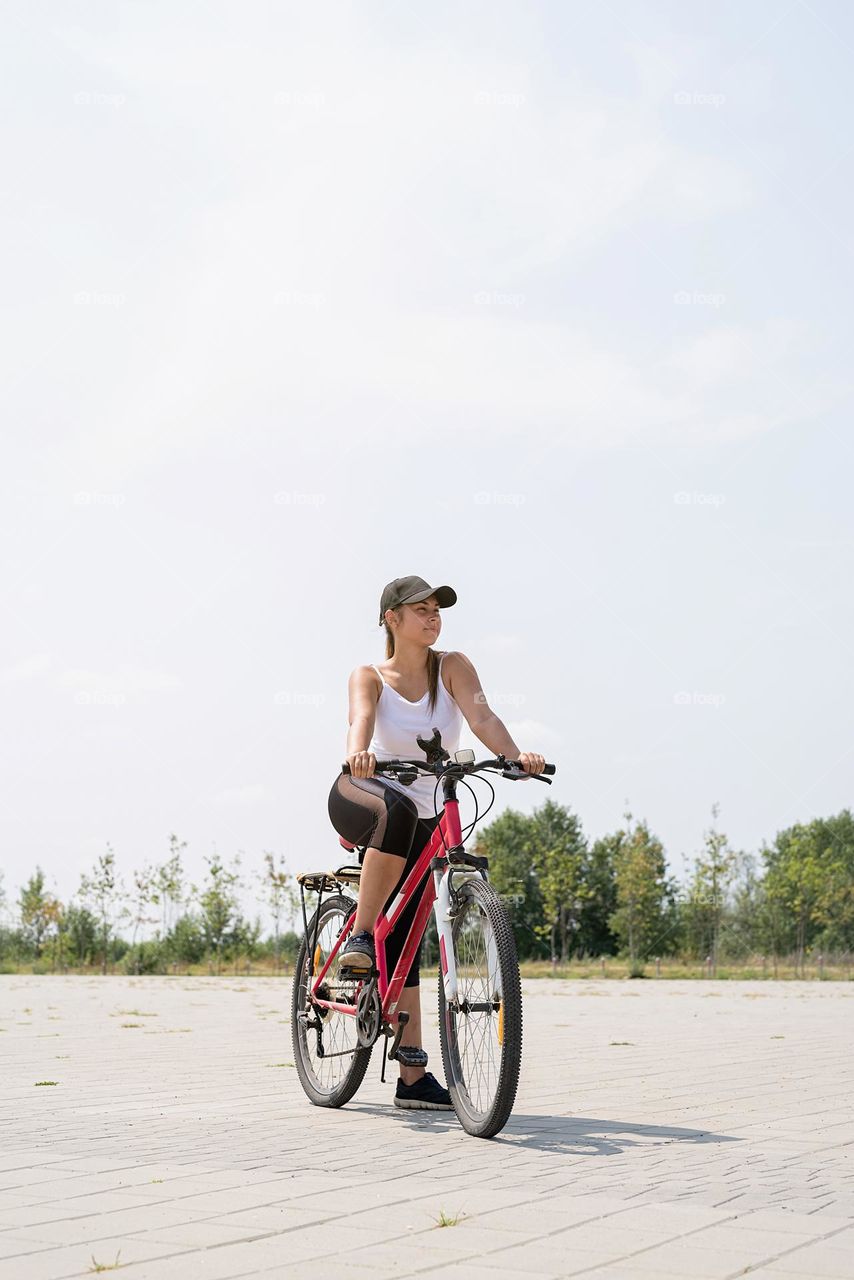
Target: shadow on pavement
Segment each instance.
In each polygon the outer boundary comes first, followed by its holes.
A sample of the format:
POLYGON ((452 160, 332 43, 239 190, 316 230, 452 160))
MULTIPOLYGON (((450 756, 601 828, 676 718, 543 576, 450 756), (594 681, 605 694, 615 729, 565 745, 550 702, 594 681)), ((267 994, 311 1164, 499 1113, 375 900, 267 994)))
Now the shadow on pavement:
MULTIPOLYGON (((559 1154, 594 1155, 598 1156, 616 1154, 635 1147, 658 1147, 676 1142, 698 1144, 716 1144, 741 1140, 731 1136, 698 1129, 635 1123, 607 1119, 573 1116, 528 1115, 513 1113, 503 1131, 490 1140, 503 1145, 528 1148, 559 1154)), ((380 1115, 411 1128, 444 1133, 462 1131, 459 1122, 453 1112, 410 1111, 350 1103, 347 1109, 380 1115)))

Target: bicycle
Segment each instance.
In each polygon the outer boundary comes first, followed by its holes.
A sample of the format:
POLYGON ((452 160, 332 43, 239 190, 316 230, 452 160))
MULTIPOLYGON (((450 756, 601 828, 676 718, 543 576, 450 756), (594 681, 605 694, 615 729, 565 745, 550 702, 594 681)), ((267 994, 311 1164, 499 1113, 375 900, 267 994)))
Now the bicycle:
MULTIPOLYGON (((442 1061, 454 1110, 466 1133, 487 1139, 502 1130, 510 1115, 517 1091, 522 1054, 522 1005, 519 966, 509 915, 488 879, 488 859, 465 850, 456 785, 465 784, 475 799, 475 816, 465 836, 490 809, 496 793, 483 813, 478 813, 477 798, 465 778, 493 773, 512 781, 529 776, 551 784, 542 774, 530 774, 502 755, 476 762, 473 750, 457 750, 452 761, 436 728, 431 739, 416 738, 427 760, 403 759, 376 762, 375 772, 394 776, 408 785, 422 773, 433 773, 443 794, 443 810, 432 836, 388 909, 378 917, 374 931, 377 964, 368 975, 358 978, 338 964, 337 957, 353 927, 357 905, 347 890, 358 886, 361 866, 345 865, 334 871, 298 874, 304 932, 295 967, 292 998, 292 1030, 296 1070, 305 1093, 314 1105, 339 1108, 352 1099, 364 1078, 375 1042, 385 1036, 381 1080, 388 1060, 421 1066, 427 1060, 423 1050, 399 1045, 409 1014, 397 1008, 405 978, 433 910, 439 938, 439 1026, 442 1061), (424 876, 422 895, 393 975, 388 976, 385 940, 424 876), (306 905, 306 891, 318 893, 317 906, 309 921, 306 905)), ((361 853, 367 845, 354 845, 339 836, 343 848, 361 853)), ((546 763, 543 773, 555 774, 555 765, 546 763)))

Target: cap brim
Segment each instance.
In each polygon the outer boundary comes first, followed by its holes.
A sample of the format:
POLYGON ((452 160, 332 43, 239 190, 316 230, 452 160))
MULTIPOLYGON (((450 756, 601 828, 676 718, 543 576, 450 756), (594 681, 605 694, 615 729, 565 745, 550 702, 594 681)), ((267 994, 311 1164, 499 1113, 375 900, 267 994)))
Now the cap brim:
POLYGON ((418 603, 435 595, 440 608, 447 608, 453 606, 457 601, 457 595, 454 589, 446 584, 438 587, 429 589, 406 598, 402 603, 411 604, 418 603))

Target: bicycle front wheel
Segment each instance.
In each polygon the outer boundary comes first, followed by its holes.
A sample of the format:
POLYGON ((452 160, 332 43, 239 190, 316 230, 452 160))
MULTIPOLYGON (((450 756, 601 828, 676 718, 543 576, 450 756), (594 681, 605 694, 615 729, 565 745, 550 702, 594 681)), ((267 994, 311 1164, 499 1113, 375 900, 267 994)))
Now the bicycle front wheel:
POLYGON ((452 898, 452 937, 459 995, 454 1003, 447 1002, 441 975, 439 982, 439 1025, 442 1056, 451 1101, 464 1130, 474 1136, 490 1138, 503 1128, 510 1115, 518 1087, 522 1047, 522 1005, 520 976, 515 942, 509 917, 494 888, 480 877, 464 881, 452 898))
MULTIPOLYGON (((319 1106, 340 1107, 353 1097, 363 1080, 371 1055, 371 1048, 359 1046, 355 1016, 319 1008, 309 998, 311 958, 304 938, 297 955, 292 992, 292 1032, 295 1064, 303 1089, 312 1103, 319 1106)), ((320 907, 313 971, 319 973, 356 904, 351 899, 339 894, 326 900, 320 907)), ((331 968, 324 985, 324 998, 350 1003, 354 997, 354 984, 337 980, 337 964, 331 968)), ((316 912, 309 923, 308 938, 314 941, 316 912)))

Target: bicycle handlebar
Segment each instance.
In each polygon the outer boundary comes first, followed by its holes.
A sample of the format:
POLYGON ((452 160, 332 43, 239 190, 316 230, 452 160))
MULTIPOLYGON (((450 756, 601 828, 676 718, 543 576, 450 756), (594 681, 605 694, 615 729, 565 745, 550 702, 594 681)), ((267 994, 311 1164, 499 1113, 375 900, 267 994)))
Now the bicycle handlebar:
MULTIPOLYGON (((524 777, 530 777, 552 785, 543 774, 553 775, 556 771, 556 765, 547 763, 540 774, 526 772, 518 761, 508 760, 500 754, 497 758, 470 763, 459 763, 452 759, 438 761, 432 764, 425 760, 409 759, 395 759, 375 762, 374 773, 408 771, 417 768, 438 777, 453 769, 465 775, 485 770, 496 771, 509 780, 517 780, 524 777)), ((342 773, 348 776, 351 772, 349 762, 345 760, 341 767, 342 773)))

